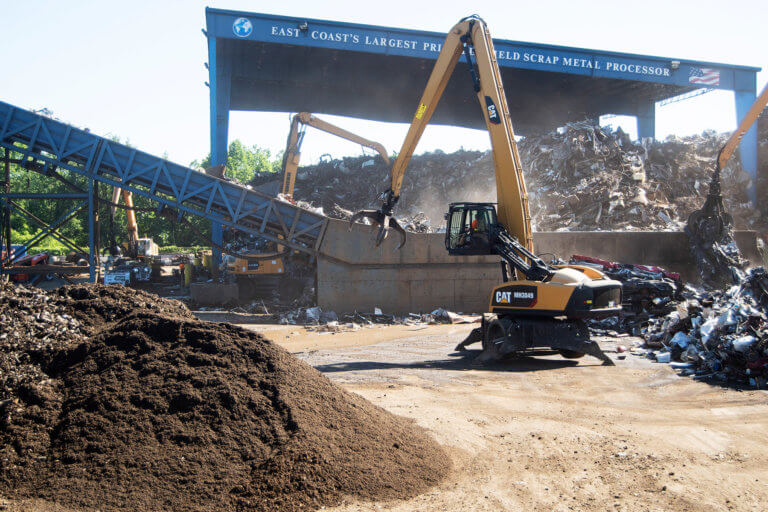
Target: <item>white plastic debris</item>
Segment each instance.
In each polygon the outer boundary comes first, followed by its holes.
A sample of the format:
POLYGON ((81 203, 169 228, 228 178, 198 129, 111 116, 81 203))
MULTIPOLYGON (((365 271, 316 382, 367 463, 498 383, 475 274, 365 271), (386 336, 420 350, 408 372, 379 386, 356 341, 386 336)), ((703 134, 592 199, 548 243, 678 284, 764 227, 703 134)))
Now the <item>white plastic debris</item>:
POLYGON ((716 330, 718 323, 718 318, 711 318, 706 321, 700 326, 699 331, 704 345, 707 346, 709 342, 716 330))
POLYGON ((746 335, 735 339, 731 342, 735 351, 740 352, 746 352, 757 340, 754 336, 750 335, 746 335))
POLYGON ((374 315, 383 315, 383 313, 381 309, 377 307, 375 307, 374 310, 374 315))
POLYGON ((718 327, 725 327, 735 325, 738 323, 738 318, 736 314, 732 309, 728 309, 719 316, 717 323, 718 327))
POLYGON ((674 344, 684 349, 689 345, 690 341, 690 337, 684 332, 680 331, 675 334, 670 341, 674 344))
POLYGON ((671 355, 670 352, 656 352, 655 354, 656 360, 657 362, 662 363, 669 363, 671 359, 671 355))
POLYGON ((307 308, 306 313, 307 320, 311 322, 319 322, 322 311, 320 307, 310 307, 312 308, 307 308))

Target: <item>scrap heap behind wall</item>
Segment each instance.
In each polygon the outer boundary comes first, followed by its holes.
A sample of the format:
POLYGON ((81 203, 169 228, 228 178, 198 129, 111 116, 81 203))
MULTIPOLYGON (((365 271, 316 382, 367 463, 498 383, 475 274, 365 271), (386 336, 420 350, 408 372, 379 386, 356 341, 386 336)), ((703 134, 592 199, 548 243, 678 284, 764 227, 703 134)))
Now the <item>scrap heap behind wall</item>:
MULTIPOLYGON (((671 137, 664 141, 633 142, 621 129, 614 131, 584 122, 569 124, 549 134, 524 138, 518 143, 530 199, 535 229, 539 231, 574 230, 680 230, 690 212, 703 205, 716 154, 729 135, 710 132, 683 138, 671 137)), ((440 231, 448 202, 457 201, 496 201, 495 180, 490 152, 464 151, 448 154, 438 151, 413 157, 408 168, 397 212, 411 231, 440 231)), ((331 217, 348 218, 351 211, 378 206, 375 198, 388 187, 388 166, 378 157, 362 156, 328 161, 301 168, 298 174, 294 197, 322 210, 331 217)), ((733 214, 738 229, 761 229, 766 221, 749 203, 746 191, 751 177, 742 169, 739 158, 734 156, 725 168, 722 181, 727 210, 733 214)), ((768 162, 768 124, 764 122, 760 134, 761 162, 768 162)), ((259 185, 274 179, 274 175, 256 176, 252 185, 259 185)))

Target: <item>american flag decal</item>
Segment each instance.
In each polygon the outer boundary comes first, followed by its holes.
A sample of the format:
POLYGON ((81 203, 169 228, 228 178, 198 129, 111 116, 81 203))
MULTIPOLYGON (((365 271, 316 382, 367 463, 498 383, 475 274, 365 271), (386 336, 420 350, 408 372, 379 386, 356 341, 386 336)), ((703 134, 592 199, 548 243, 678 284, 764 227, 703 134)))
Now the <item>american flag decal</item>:
POLYGON ((702 68, 692 67, 689 73, 689 83, 691 83, 718 86, 720 82, 720 70, 709 68, 702 68))

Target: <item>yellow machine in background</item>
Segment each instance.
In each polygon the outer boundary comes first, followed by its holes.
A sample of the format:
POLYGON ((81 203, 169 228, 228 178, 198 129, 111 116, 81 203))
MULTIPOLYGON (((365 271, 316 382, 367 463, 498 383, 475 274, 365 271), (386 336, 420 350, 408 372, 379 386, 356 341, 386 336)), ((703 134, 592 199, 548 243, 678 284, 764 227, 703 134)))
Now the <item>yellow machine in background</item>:
POLYGON ((301 156, 300 151, 306 130, 306 126, 311 126, 317 129, 331 134, 377 151, 388 166, 390 162, 386 150, 380 143, 366 139, 316 117, 307 112, 300 112, 292 118, 291 125, 283 158, 282 172, 283 176, 281 192, 287 199, 292 199, 296 176, 301 156))
MULTIPOLYGON (((286 271, 285 258, 290 252, 277 243, 258 239, 245 252, 247 257, 227 256, 227 271, 236 277, 239 285, 241 298, 267 295, 277 287, 279 279, 286 271)), ((300 161, 301 149, 307 125, 377 151, 386 164, 390 163, 386 150, 380 143, 366 139, 344 129, 318 118, 307 112, 301 112, 293 115, 282 162, 280 196, 289 201, 293 201, 296 176, 300 161)))
POLYGON ((111 201, 113 205, 111 208, 111 214, 114 215, 121 192, 126 210, 128 240, 122 244, 125 249, 125 255, 130 258, 140 258, 156 256, 159 254, 159 248, 152 238, 140 238, 136 218, 132 196, 130 191, 113 187, 111 201))
POLYGON ((483 315, 483 321, 457 349, 478 341, 482 342, 485 358, 495 358, 507 355, 558 352, 566 358, 576 358, 588 354, 601 359, 606 366, 614 364, 591 339, 584 319, 614 315, 621 311, 621 283, 608 279, 600 272, 580 266, 551 266, 533 254, 531 219, 526 188, 507 103, 491 37, 484 21, 475 15, 460 21, 448 34, 418 105, 408 133, 391 171, 391 184, 380 210, 357 212, 350 222, 366 217, 380 226, 376 245, 383 241, 390 227, 399 232, 402 238, 399 248, 405 243, 405 231, 391 214, 399 198, 406 167, 462 54, 465 58, 490 137, 496 179, 498 203, 453 203, 449 205, 445 243, 450 255, 497 255, 501 257, 502 283, 490 291, 489 312, 483 315))

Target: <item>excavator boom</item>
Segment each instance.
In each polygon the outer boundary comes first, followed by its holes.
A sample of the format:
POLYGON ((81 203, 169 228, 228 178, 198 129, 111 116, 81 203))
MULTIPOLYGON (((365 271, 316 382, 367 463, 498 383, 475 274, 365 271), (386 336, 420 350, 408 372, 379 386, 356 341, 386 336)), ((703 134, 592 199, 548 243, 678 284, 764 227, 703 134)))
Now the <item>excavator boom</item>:
POLYGON ((720 151, 718 155, 717 165, 717 169, 721 171, 738 146, 746 133, 761 113, 768 103, 768 83, 750 108, 745 116, 741 121, 738 127, 734 132, 720 151))
POLYGON ((392 168, 390 189, 384 193, 384 203, 380 211, 360 211, 353 219, 367 217, 382 226, 377 241, 378 246, 387 235, 386 227, 391 226, 400 232, 404 244, 405 233, 392 216, 392 211, 399 198, 403 180, 407 166, 421 137, 435 110, 449 80, 462 54, 466 57, 476 94, 480 103, 491 141, 492 153, 496 174, 498 206, 498 220, 505 227, 509 234, 521 242, 528 251, 533 252, 531 220, 525 183, 507 103, 491 37, 484 21, 478 17, 470 17, 462 20, 450 30, 447 36, 424 91, 401 149, 392 168))
POLYGON ((311 126, 317 129, 334 135, 377 151, 388 166, 390 162, 386 150, 382 144, 369 140, 314 116, 307 112, 299 112, 292 119, 283 160, 283 181, 280 193, 289 198, 292 198, 295 185, 296 173, 300 160, 300 150, 304 135, 301 126, 311 126))
POLYGON ((742 139, 768 103, 768 85, 766 85, 734 132, 719 152, 715 164, 715 168, 710 181, 708 194, 701 209, 693 211, 689 216, 685 229, 691 243, 691 250, 698 265, 703 283, 716 287, 722 287, 739 280, 738 271, 747 263, 742 258, 734 241, 732 229, 734 221, 725 209, 721 192, 720 173, 738 146, 742 139))

